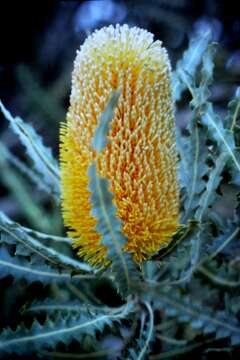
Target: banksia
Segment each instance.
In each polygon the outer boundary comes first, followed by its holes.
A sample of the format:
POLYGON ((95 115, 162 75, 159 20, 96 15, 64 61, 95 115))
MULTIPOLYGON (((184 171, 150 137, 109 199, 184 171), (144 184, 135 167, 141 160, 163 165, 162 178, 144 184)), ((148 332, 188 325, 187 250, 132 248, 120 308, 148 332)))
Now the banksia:
POLYGON ((110 190, 113 194, 118 216, 122 221, 122 232, 127 238, 124 251, 132 253, 135 261, 140 262, 148 258, 170 242, 178 227, 179 213, 179 194, 177 176, 177 160, 173 110, 173 104, 171 96, 170 67, 168 56, 160 41, 153 42, 153 35, 145 30, 125 26, 110 26, 94 32, 84 43, 77 54, 72 77, 72 88, 67 121, 61 128, 61 146, 60 151, 61 171, 62 205, 64 221, 69 230, 68 235, 74 238, 73 247, 78 249, 78 255, 93 264, 103 264, 106 257, 106 248, 100 244, 101 236, 95 229, 96 220, 91 214, 92 206, 90 200, 88 169, 96 157, 92 145, 94 132, 101 116, 114 90, 120 89, 121 93, 111 122, 107 145, 98 158, 98 173, 109 180, 110 190))

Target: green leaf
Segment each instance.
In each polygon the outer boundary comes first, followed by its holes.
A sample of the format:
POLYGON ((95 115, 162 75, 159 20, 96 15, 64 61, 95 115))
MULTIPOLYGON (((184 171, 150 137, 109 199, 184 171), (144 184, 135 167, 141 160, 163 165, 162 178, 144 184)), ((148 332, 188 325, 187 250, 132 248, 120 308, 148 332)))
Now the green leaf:
POLYGON ((215 272, 214 272, 210 270, 205 266, 201 266, 203 265, 199 266, 198 265, 197 271, 204 275, 207 278, 214 284, 225 287, 230 288, 239 288, 240 284, 240 279, 233 279, 228 275, 222 276, 221 274, 220 276, 218 275, 219 271, 215 272))
POLYGON ((29 283, 40 281, 45 284, 51 284, 52 282, 56 282, 61 283, 68 282, 75 279, 78 280, 87 280, 95 278, 90 275, 75 275, 72 279, 72 272, 69 270, 65 270, 62 273, 57 267, 55 268, 45 264, 37 265, 33 264, 32 262, 21 256, 11 256, 8 251, 4 248, 0 248, 0 277, 3 278, 6 276, 11 275, 16 279, 25 279, 29 283))
MULTIPOLYGON (((238 164, 240 164, 240 149, 239 144, 240 146, 239 137, 239 130, 237 124, 237 119, 239 115, 240 105, 240 87, 238 87, 235 93, 235 95, 233 99, 229 102, 228 107, 228 113, 225 119, 224 123, 226 128, 227 128, 234 132, 233 134, 235 141, 235 145, 234 154, 238 164)), ((232 162, 234 163, 236 162, 232 160, 231 164, 230 162, 227 167, 229 172, 231 175, 231 184, 235 185, 240 186, 240 172, 237 166, 232 166, 232 162)))
POLYGON ((83 272, 81 271, 88 272, 92 270, 90 266, 75 260, 61 253, 55 249, 45 245, 41 242, 29 235, 19 224, 15 223, 8 218, 0 211, 0 231, 2 231, 9 235, 12 243, 17 245, 20 244, 26 247, 25 251, 28 251, 29 256, 34 257, 39 257, 43 259, 54 266, 71 269, 72 271, 83 272))
POLYGON ((222 311, 218 310, 213 310, 205 305, 199 303, 187 295, 181 297, 180 294, 160 291, 158 294, 158 305, 162 311, 166 312, 171 317, 175 317, 178 322, 183 323, 188 323, 191 328, 201 330, 201 333, 205 335, 211 334, 215 336, 215 339, 219 339, 223 337, 228 337, 231 341, 232 345, 240 344, 240 325, 236 318, 234 318, 222 311))
POLYGON ((239 114, 240 106, 240 88, 239 86, 236 90, 234 97, 229 103, 228 106, 228 113, 226 117, 224 122, 226 127, 233 131, 235 128, 239 114))
POLYGON ((57 236, 49 234, 48 234, 31 229, 21 225, 21 227, 22 229, 33 237, 41 241, 50 242, 63 243, 70 244, 68 245, 72 244, 73 239, 68 237, 57 236))
MULTIPOLYGON (((155 279, 151 279, 146 279, 146 281, 153 286, 161 288, 164 285, 171 285, 169 286, 180 284, 190 280, 196 266, 197 261, 200 255, 201 242, 200 231, 202 234, 202 228, 198 222, 194 220, 190 220, 188 224, 180 229, 177 234, 174 235, 174 239, 172 243, 165 249, 159 251, 159 253, 152 259, 161 261, 156 265, 160 267, 158 271, 160 274, 163 273, 161 280, 158 282, 155 280, 160 275, 155 274, 155 279)), ((138 285, 141 287, 141 284, 138 285)))
POLYGON ((192 117, 187 127, 189 136, 182 136, 179 132, 178 137, 179 137, 178 142, 181 160, 180 167, 180 178, 182 181, 182 187, 184 187, 187 194, 184 201, 185 212, 181 220, 185 222, 190 218, 195 217, 195 212, 199 205, 199 199, 206 187, 206 183, 202 178, 207 175, 209 169, 206 163, 209 151, 207 144, 207 135, 205 129, 200 124, 200 115, 203 110, 209 95, 209 91, 208 87, 212 81, 213 73, 213 59, 216 49, 215 43, 207 46, 203 59, 201 71, 201 79, 199 87, 197 87, 192 76, 186 70, 180 69, 179 73, 182 81, 188 88, 193 97, 191 103, 192 117))
MULTIPOLYGON (((222 173, 230 159, 232 160, 239 176, 240 163, 239 158, 236 153, 233 134, 230 130, 224 128, 222 121, 216 113, 214 113, 212 104, 208 103, 209 87, 212 81, 214 64, 213 59, 216 49, 215 44, 211 44, 207 48, 203 57, 201 73, 201 80, 198 88, 194 83, 193 78, 187 73, 183 71, 180 72, 181 79, 189 89, 193 97, 191 105, 196 116, 201 125, 201 136, 197 136, 198 132, 196 128, 197 122, 188 126, 189 134, 190 132, 191 148, 188 141, 181 151, 184 166, 181 167, 181 172, 190 170, 190 182, 186 182, 187 176, 181 178, 186 180, 185 186, 188 191, 188 195, 184 205, 186 210, 183 218, 185 222, 189 216, 195 216, 201 222, 208 214, 208 209, 214 202, 217 196, 216 191, 222 179, 222 173), (209 153, 214 161, 213 167, 208 169, 205 163, 209 153), (211 153, 205 142, 209 139, 219 147, 214 146, 213 153, 211 153), (206 183, 202 178, 205 174, 209 177, 206 183), (192 213, 192 202, 197 214, 192 213)), ((234 105, 236 109, 236 103, 234 105)))
POLYGON ((206 145, 206 134, 203 128, 200 127, 197 122, 197 114, 195 113, 188 126, 189 133, 189 137, 185 139, 184 154, 181 155, 184 156, 184 159, 180 158, 184 163, 185 168, 180 171, 185 173, 185 181, 184 186, 186 190, 187 196, 184 203, 185 212, 182 221, 185 223, 187 220, 195 217, 195 212, 199 205, 199 199, 206 186, 206 182, 203 180, 203 176, 207 174, 208 170, 208 166, 206 164, 206 160, 208 153, 206 145))
POLYGON ((191 86, 190 91, 191 91, 193 96, 193 100, 191 102, 191 106, 196 107, 197 107, 201 110, 204 106, 208 99, 210 95, 210 92, 209 87, 212 83, 213 79, 214 61, 214 57, 216 53, 217 48, 217 44, 216 43, 212 43, 207 46, 207 47, 202 60, 201 71, 201 78, 199 86, 191 86))
POLYGON ((121 307, 116 308, 112 308, 105 306, 94 306, 89 303, 80 302, 79 300, 74 300, 66 301, 58 303, 56 299, 50 299, 48 298, 43 301, 34 303, 26 309, 24 309, 24 312, 40 313, 43 312, 49 315, 58 313, 58 312, 67 314, 70 313, 77 314, 93 312, 101 312, 101 314, 107 314, 111 313, 114 314, 114 312, 119 312, 125 308, 125 305, 121 307))
POLYGON ((147 355, 150 351, 150 344, 153 339, 154 333, 154 315, 153 310, 151 306, 148 302, 144 302, 145 306, 147 309, 149 318, 148 322, 144 316, 142 319, 142 323, 139 337, 136 341, 136 346, 133 347, 135 348, 130 348, 129 350, 129 354, 128 359, 135 360, 141 360, 145 359, 147 355))
MULTIPOLYGON (((161 353, 156 355, 152 355, 150 358, 150 360, 161 360, 170 359, 170 360, 180 355, 181 355, 192 352, 193 351, 196 349, 203 347, 208 344, 214 341, 213 339, 208 339, 206 340, 201 342, 197 342, 192 344, 175 348, 168 351, 161 352, 161 353)), ((219 348, 219 351, 221 351, 221 348, 219 348)))
POLYGON ((114 311, 102 315, 98 313, 85 312, 79 316, 72 316, 68 317, 60 316, 56 320, 52 321, 51 318, 47 318, 43 326, 35 320, 32 325, 31 329, 27 329, 24 325, 19 325, 16 330, 6 329, 1 333, 0 348, 0 355, 16 353, 21 355, 26 354, 30 354, 39 350, 56 348, 57 343, 61 341, 63 343, 67 345, 73 340, 80 342, 82 335, 96 336, 96 331, 102 332, 106 326, 112 327, 114 323, 118 322, 127 317, 129 313, 133 311, 132 303, 128 303, 119 311, 114 311))
POLYGON ((44 146, 41 138, 36 132, 31 125, 26 123, 19 117, 13 117, 0 100, 0 108, 5 117, 9 122, 12 129, 18 135, 21 142, 25 147, 29 157, 33 162, 36 171, 42 178, 42 180, 45 184, 45 186, 49 187, 49 191, 52 193, 56 200, 59 200, 60 189, 59 186, 59 171, 58 166, 56 161, 53 157, 50 149, 44 146))
MULTIPOLYGON (((235 160, 234 162, 232 157, 228 163, 227 163, 226 167, 231 177, 231 178, 230 184, 237 185, 235 186, 240 186, 240 172, 237 166, 236 165, 235 160)), ((238 147, 237 146, 234 150, 234 156, 236 160, 237 163, 240 164, 240 148, 238 147)))
POLYGON ((6 148, 4 144, 0 142, 0 156, 5 159, 12 165, 23 175, 27 178, 41 190, 48 193, 50 192, 50 188, 43 182, 41 177, 37 172, 33 171, 20 160, 6 148))
POLYGON ((212 105, 208 103, 205 108, 201 115, 201 122, 207 127, 209 135, 213 141, 215 141, 218 145, 221 152, 227 152, 232 160, 235 167, 240 173, 240 164, 239 160, 236 156, 234 151, 235 149, 235 144, 233 134, 231 130, 223 128, 223 123, 218 115, 214 113, 212 105))
POLYGON ((209 178, 207 182, 205 191, 204 191, 199 200, 198 207, 198 208, 195 215, 197 220, 200 222, 206 217, 208 216, 208 208, 213 204, 215 200, 217 195, 216 191, 221 181, 222 177, 222 173, 225 166, 229 158, 229 154, 225 152, 224 152, 219 155, 219 156, 215 162, 214 167, 210 172, 209 174, 209 178))
POLYGON ((16 200, 23 214, 32 226, 41 229, 50 229, 52 224, 50 222, 46 212, 41 203, 36 203, 32 189, 29 185, 25 178, 23 178, 21 174, 8 164, 7 160, 2 156, 0 148, 0 163, 1 183, 8 189, 10 193, 16 200))
POLYGON ((126 239, 121 231, 121 221, 116 216, 116 208, 112 201, 114 196, 108 191, 108 181, 98 176, 96 169, 95 162, 89 169, 90 185, 89 187, 91 192, 91 202, 93 207, 92 214, 98 221, 95 230, 101 234, 101 244, 107 248, 108 253, 107 258, 111 263, 111 268, 115 277, 115 280, 118 286, 119 291, 123 296, 127 294, 131 285, 131 276, 137 274, 137 270, 134 265, 130 255, 124 252, 123 248, 126 242, 126 239))
POLYGON ((107 136, 109 129, 109 125, 114 116, 114 112, 118 102, 120 95, 120 91, 115 91, 112 95, 104 111, 101 115, 99 124, 95 132, 94 138, 92 143, 93 147, 97 152, 98 153, 102 151, 103 149, 107 144, 107 136))
POLYGON ((211 39, 211 32, 200 32, 190 39, 190 43, 189 48, 185 51, 182 59, 178 61, 176 69, 172 77, 173 94, 173 98, 176 102, 180 99, 182 92, 186 89, 186 85, 181 79, 181 75, 180 75, 182 71, 187 72, 193 77, 194 77, 196 70, 202 59, 206 49, 211 39))
POLYGON ((206 263, 204 262, 208 263, 210 259, 212 259, 218 255, 220 253, 226 254, 227 248, 231 243, 231 242, 237 238, 238 240, 237 236, 239 233, 240 228, 238 226, 237 228, 235 224, 229 224, 228 222, 228 226, 226 228, 224 233, 219 235, 218 237, 214 238, 212 244, 208 244, 207 251, 208 255, 201 261, 201 264, 206 263))
POLYGON ((170 281, 170 284, 175 285, 185 283, 191 280, 199 259, 201 253, 202 243, 202 234, 204 230, 198 222, 193 222, 188 225, 189 227, 186 235, 182 245, 183 246, 176 250, 176 257, 183 257, 181 266, 180 267, 180 274, 177 280, 170 281))

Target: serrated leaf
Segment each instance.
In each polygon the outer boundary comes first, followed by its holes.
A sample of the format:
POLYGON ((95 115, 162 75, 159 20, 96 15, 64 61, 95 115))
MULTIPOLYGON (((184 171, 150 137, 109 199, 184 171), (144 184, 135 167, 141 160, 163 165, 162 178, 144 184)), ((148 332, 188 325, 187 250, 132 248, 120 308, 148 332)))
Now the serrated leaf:
POLYGON ((59 184, 59 171, 58 166, 56 161, 53 157, 50 149, 44 146, 41 138, 30 124, 25 123, 20 117, 13 117, 0 100, 0 108, 5 117, 9 122, 11 127, 15 133, 19 136, 19 139, 24 146, 29 157, 33 162, 36 171, 42 178, 42 180, 48 188, 58 202, 59 200, 60 189, 59 184))
POLYGON ((4 144, 0 142, 0 156, 4 158, 12 165, 23 175, 27 178, 39 188, 39 190, 49 193, 49 187, 42 181, 41 177, 38 173, 33 171, 20 160, 6 148, 4 144))
POLYGON ((204 53, 211 39, 211 32, 200 32, 190 39, 190 43, 189 48, 185 51, 182 60, 178 61, 176 69, 172 76, 173 92, 173 97, 175 101, 179 100, 183 91, 186 89, 186 84, 181 81, 181 76, 179 75, 182 71, 186 71, 193 77, 195 74, 196 70, 202 59, 204 53))
POLYGON ((182 222, 186 222, 188 218, 193 218, 199 205, 200 194, 204 191, 206 184, 203 178, 208 172, 208 167, 206 163, 209 150, 207 146, 207 138, 205 129, 199 125, 200 115, 204 108, 209 95, 209 91, 208 87, 212 80, 213 74, 213 57, 216 50, 215 43, 207 46, 202 62, 201 75, 201 79, 199 87, 196 86, 194 79, 189 73, 187 69, 179 69, 179 75, 182 81, 188 88, 192 95, 192 100, 190 104, 192 109, 192 117, 187 127, 189 136, 183 136, 178 133, 178 142, 181 159, 180 168, 180 177, 183 181, 182 185, 187 193, 186 198, 184 202, 185 212, 182 218, 182 222))
POLYGON ((25 246, 25 249, 31 257, 36 256, 42 258, 52 265, 59 267, 71 269, 73 271, 87 272, 92 271, 91 267, 87 264, 82 263, 71 258, 67 256, 55 249, 44 245, 44 244, 28 234, 21 225, 17 224, 12 221, 4 214, 0 211, 0 231, 8 234, 13 244, 16 244, 18 248, 18 244, 25 246))
POLYGON ((61 342, 67 345, 73 340, 81 341, 81 336, 87 334, 94 337, 97 330, 102 332, 107 325, 112 327, 117 320, 117 322, 127 317, 132 310, 132 303, 127 303, 121 311, 102 315, 97 314, 85 313, 78 316, 66 317, 60 316, 54 322, 48 317, 43 326, 39 324, 35 319, 30 330, 26 329, 24 325, 19 325, 15 332, 10 329, 6 329, 1 333, 0 348, 0 354, 7 354, 16 353, 21 355, 30 354, 41 349, 50 349, 55 348, 58 342, 61 342))
POLYGON ((107 253, 107 258, 111 263, 111 267, 120 291, 122 295, 126 295, 129 291, 131 280, 131 273, 136 271, 132 260, 130 254, 125 253, 123 250, 126 240, 124 236, 121 232, 121 221, 116 216, 116 208, 112 201, 114 196, 108 191, 108 181, 98 176, 96 169, 95 162, 89 169, 90 184, 89 186, 91 193, 91 202, 93 207, 92 214, 98 221, 96 227, 96 231, 101 234, 101 244, 107 247, 108 255, 107 253))
POLYGON ((45 284, 49 284, 53 282, 63 283, 64 282, 68 282, 72 279, 81 280, 86 280, 93 279, 93 276, 85 275, 76 275, 72 278, 72 273, 68 270, 64 270, 64 272, 60 272, 59 268, 54 268, 49 265, 43 264, 40 266, 33 265, 31 261, 29 261, 25 258, 20 256, 11 256, 8 251, 4 248, 0 248, 0 275, 2 279, 6 276, 11 275, 16 279, 25 279, 29 283, 40 281, 45 284))
MULTIPOLYGON (((240 178, 240 157, 235 146, 233 133, 229 130, 224 128, 223 124, 219 116, 213 110, 212 104, 208 102, 209 90, 208 88, 212 81, 213 75, 213 59, 216 49, 215 44, 211 44, 207 48, 203 57, 201 73, 201 80, 198 88, 193 79, 188 72, 180 70, 180 75, 182 80, 189 89, 193 97, 191 104, 194 112, 199 116, 200 124, 204 126, 201 131, 202 144, 199 146, 199 138, 196 137, 196 126, 191 128, 191 123, 188 129, 190 134, 190 138, 193 147, 189 148, 189 138, 186 146, 181 139, 182 144, 181 155, 183 159, 183 163, 181 168, 181 172, 188 169, 193 169, 190 177, 191 181, 187 183, 187 175, 182 176, 182 178, 188 186, 184 185, 188 191, 188 197, 184 200, 186 210, 183 218, 185 222, 189 215, 194 216, 201 222, 208 214, 209 207, 213 204, 217 197, 216 191, 221 182, 223 170, 228 166, 232 175, 233 183, 237 183, 240 178), (216 144, 213 155, 211 154, 214 164, 207 172, 206 164, 204 164, 204 158, 206 162, 209 150, 205 143, 207 139, 216 144), (191 213, 192 198, 195 198, 196 214, 191 213), (199 152, 201 151, 202 157, 202 164, 198 164, 196 154, 200 157, 199 152), (197 179, 196 175, 200 168, 205 169, 197 179), (202 175, 207 175, 208 179, 205 183, 202 179, 202 175), (234 172, 232 168, 230 161, 234 164, 234 172), (189 157, 190 161, 185 160, 189 157), (192 161, 193 166, 189 165, 192 161), (189 197, 189 190, 191 195, 189 197)), ((236 112, 236 103, 234 103, 235 110, 236 112)))
POLYGON ((101 314, 106 314, 118 312, 124 309, 125 305, 121 307, 116 308, 112 308, 105 306, 95 306, 89 303, 85 303, 78 300, 62 301, 60 304, 56 299, 48 298, 43 301, 34 303, 29 307, 23 310, 26 312, 30 312, 39 313, 43 312, 48 314, 52 314, 60 312, 65 314, 72 313, 74 314, 89 313, 101 312, 101 314))
POLYGON ((224 128, 221 120, 219 116, 215 113, 214 113, 212 105, 208 103, 205 108, 204 112, 202 112, 201 116, 201 120, 203 124, 207 127, 209 134, 210 137, 215 141, 216 141, 219 146, 221 151, 226 152, 228 153, 234 164, 234 165, 239 172, 240 170, 240 164, 234 153, 234 149, 235 145, 234 141, 233 134, 230 130, 224 128))
POLYGON ((221 176, 224 168, 229 158, 229 154, 223 151, 215 162, 214 167, 210 172, 209 174, 209 178, 207 182, 205 191, 199 199, 199 206, 197 210, 195 215, 197 220, 201 221, 205 219, 203 218, 208 215, 208 209, 210 205, 212 205, 217 195, 216 193, 217 187, 218 187, 220 183, 222 178, 221 176))
POLYGON ((227 314, 223 311, 214 310, 214 312, 206 306, 196 301, 185 295, 186 296, 181 297, 179 293, 172 294, 170 289, 170 292, 164 292, 162 291, 158 292, 158 305, 164 312, 166 308, 174 308, 176 311, 173 316, 180 322, 184 314, 184 323, 188 318, 188 323, 192 328, 196 328, 200 330, 205 334, 214 333, 216 339, 221 335, 227 336, 232 342, 232 340, 240 337, 240 323, 234 318, 227 314))
POLYGON ((191 89, 193 97, 193 99, 191 102, 191 106, 200 108, 201 109, 207 101, 210 95, 210 92, 209 87, 211 84, 213 80, 214 61, 214 57, 216 53, 217 48, 217 44, 213 43, 212 43, 207 46, 207 47, 203 57, 201 68, 201 80, 199 86, 197 87, 192 86, 191 89))

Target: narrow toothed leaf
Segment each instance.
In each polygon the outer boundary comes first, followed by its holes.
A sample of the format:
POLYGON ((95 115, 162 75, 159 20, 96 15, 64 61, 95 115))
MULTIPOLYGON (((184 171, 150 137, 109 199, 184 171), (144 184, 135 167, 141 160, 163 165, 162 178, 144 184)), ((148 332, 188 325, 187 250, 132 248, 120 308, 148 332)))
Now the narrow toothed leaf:
POLYGON ((173 90, 173 97, 175 101, 180 99, 182 93, 187 87, 185 83, 181 81, 181 77, 180 73, 183 71, 187 71, 193 78, 197 68, 201 61, 207 47, 211 39, 211 32, 200 32, 194 35, 190 40, 189 48, 185 51, 182 60, 178 61, 177 66, 172 78, 173 90))
POLYGON ((19 250, 23 255, 23 251, 33 258, 38 258, 43 259, 54 266, 62 268, 72 269, 70 270, 74 271, 87 272, 91 271, 91 267, 87 264, 82 263, 79 261, 77 261, 53 248, 45 245, 38 239, 38 234, 36 233, 34 238, 34 230, 31 235, 20 225, 10 220, 7 216, 0 212, 0 231, 8 235, 8 242, 11 242, 12 244, 16 244, 16 253, 20 255, 19 250), (20 250, 18 249, 20 244, 20 250))
POLYGON ((29 124, 25 122, 19 117, 13 117, 0 100, 0 108, 5 118, 9 121, 10 125, 14 132, 18 135, 21 142, 26 149, 27 154, 32 161, 35 169, 38 175, 41 176, 43 182, 48 188, 50 193, 54 196, 57 201, 59 201, 60 188, 59 187, 59 171, 57 163, 52 154, 50 149, 43 145, 42 139, 36 132, 34 128, 29 124))
POLYGON ((96 331, 101 333, 106 326, 113 327, 115 322, 118 322, 125 318, 133 311, 133 307, 131 303, 128 303, 118 311, 113 311, 106 314, 99 314, 98 312, 88 313, 85 312, 80 315, 76 316, 75 315, 68 317, 60 315, 53 321, 50 317, 46 319, 45 323, 42 326, 36 319, 33 323, 30 329, 28 329, 23 325, 19 325, 15 332, 10 329, 4 329, 0 337, 0 355, 18 353, 19 355, 30 354, 39 350, 56 348, 57 344, 61 342, 67 345, 73 340, 80 341, 83 335, 96 336, 96 331))

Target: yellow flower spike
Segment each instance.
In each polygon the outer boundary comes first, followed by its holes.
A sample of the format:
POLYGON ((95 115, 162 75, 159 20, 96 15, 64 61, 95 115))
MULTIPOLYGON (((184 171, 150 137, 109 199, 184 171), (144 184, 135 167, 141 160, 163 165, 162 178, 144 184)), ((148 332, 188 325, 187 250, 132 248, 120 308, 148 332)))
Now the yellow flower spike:
POLYGON ((108 179, 117 209, 117 215, 122 221, 122 232, 128 238, 124 251, 132 253, 135 261, 139 263, 148 258, 170 242, 179 225, 179 192, 177 176, 177 160, 173 108, 173 102, 171 97, 170 66, 168 56, 160 41, 153 42, 153 34, 136 27, 130 28, 126 25, 120 26, 103 28, 87 38, 77 54, 72 77, 72 89, 67 121, 61 128, 61 143, 60 152, 61 170, 62 208, 65 225, 70 228, 68 235, 74 238, 73 247, 78 249, 78 254, 92 264, 106 264, 106 248, 100 245, 100 234, 95 231, 96 220, 91 214, 88 169, 95 156, 92 146, 92 139, 101 114, 104 110, 114 90, 121 89, 121 94, 110 127, 108 144, 98 158, 98 170, 100 175, 108 179))

